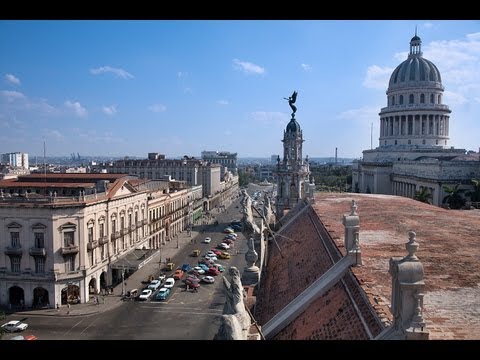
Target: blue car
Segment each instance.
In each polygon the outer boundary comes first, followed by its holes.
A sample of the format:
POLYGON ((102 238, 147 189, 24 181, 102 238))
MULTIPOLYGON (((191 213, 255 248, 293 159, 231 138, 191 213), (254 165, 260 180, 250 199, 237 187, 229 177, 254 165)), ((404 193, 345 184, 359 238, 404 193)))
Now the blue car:
POLYGON ((183 264, 181 270, 182 268, 182 271, 186 272, 190 271, 191 267, 189 264, 183 264))
POLYGON ((170 294, 171 290, 168 288, 162 287, 159 291, 156 296, 156 300, 166 300, 170 294))

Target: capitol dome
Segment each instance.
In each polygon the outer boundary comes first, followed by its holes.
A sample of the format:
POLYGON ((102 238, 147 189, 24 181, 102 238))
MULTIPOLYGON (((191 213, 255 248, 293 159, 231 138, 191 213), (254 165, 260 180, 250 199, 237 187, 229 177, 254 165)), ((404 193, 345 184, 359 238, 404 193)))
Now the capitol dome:
POLYGON ((400 64, 393 72, 390 78, 389 85, 389 89, 403 87, 409 87, 418 85, 419 82, 434 82, 441 86, 441 77, 438 68, 430 61, 424 58, 423 58, 421 50, 421 39, 416 35, 410 40, 410 53, 407 59, 400 64))
POLYGON ((424 58, 421 49, 421 38, 415 34, 410 41, 410 51, 407 59, 397 66, 391 75, 387 92, 387 106, 380 110, 380 128, 379 147, 386 148, 408 149, 415 148, 447 148, 449 136, 449 123, 451 110, 442 102, 444 89, 438 68, 430 61, 424 58))

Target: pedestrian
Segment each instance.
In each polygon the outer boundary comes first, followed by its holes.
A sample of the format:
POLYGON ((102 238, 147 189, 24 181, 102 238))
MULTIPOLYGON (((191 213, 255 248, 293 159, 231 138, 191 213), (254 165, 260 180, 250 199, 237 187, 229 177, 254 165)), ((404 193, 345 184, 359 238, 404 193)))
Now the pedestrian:
POLYGON ((67 303, 67 308, 70 309, 70 303, 67 303))
POLYGON ((59 311, 59 305, 57 302, 56 307, 57 311, 59 311))

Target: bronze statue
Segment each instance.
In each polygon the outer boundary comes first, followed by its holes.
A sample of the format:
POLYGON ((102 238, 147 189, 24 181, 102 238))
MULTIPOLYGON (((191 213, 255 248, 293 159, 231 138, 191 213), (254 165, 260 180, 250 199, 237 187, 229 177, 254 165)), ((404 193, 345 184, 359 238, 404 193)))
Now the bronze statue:
POLYGON ((295 113, 297 110, 296 106, 293 104, 297 101, 296 100, 298 94, 295 90, 292 95, 288 98, 283 98, 287 100, 288 100, 289 105, 293 111, 291 115, 293 119, 295 113))

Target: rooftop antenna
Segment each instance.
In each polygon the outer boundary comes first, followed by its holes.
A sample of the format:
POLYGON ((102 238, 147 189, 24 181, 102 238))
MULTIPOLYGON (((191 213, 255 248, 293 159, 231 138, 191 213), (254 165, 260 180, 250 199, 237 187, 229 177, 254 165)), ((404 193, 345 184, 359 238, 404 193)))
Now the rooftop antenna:
POLYGON ((415 36, 417 36, 417 25, 415 25, 415 36))

